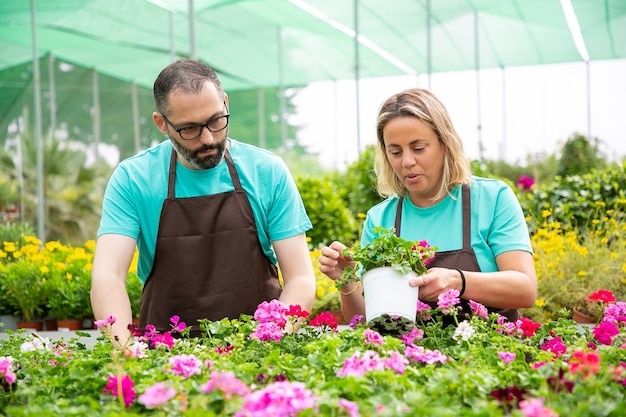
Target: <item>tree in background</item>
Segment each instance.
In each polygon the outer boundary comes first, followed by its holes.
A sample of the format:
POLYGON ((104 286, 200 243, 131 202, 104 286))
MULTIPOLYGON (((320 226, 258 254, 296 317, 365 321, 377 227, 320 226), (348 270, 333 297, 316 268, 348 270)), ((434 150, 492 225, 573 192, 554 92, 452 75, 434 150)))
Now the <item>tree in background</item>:
POLYGON ((574 133, 566 142, 561 151, 561 156, 557 172, 557 175, 564 176, 585 174, 589 172, 593 169, 601 169, 605 168, 607 164, 605 158, 600 152, 598 138, 590 139, 579 133, 574 133))

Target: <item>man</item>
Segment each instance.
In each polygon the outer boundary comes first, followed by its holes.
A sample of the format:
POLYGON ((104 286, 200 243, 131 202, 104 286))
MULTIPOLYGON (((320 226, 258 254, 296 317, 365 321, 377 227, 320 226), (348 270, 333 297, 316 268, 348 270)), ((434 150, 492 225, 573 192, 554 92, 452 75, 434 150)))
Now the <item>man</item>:
POLYGON ((131 321, 131 310, 125 282, 135 249, 139 250, 138 275, 144 282, 139 325, 154 324, 159 331, 170 330, 170 316, 177 315, 192 327, 192 334, 199 334, 197 319, 219 320, 225 317, 238 318, 240 314, 253 314, 260 302, 278 299, 290 306, 297 304, 310 311, 315 295, 315 277, 308 250, 305 233, 311 226, 296 186, 284 162, 272 153, 228 138, 229 100, 213 70, 196 60, 181 60, 171 64, 160 73, 154 84, 154 98, 157 111, 152 114, 154 123, 169 139, 120 163, 109 180, 105 194, 93 265, 91 299, 96 320, 112 315, 117 318, 112 333, 123 343, 129 338, 127 326, 131 321), (280 268, 284 285, 279 285, 276 261, 280 268))

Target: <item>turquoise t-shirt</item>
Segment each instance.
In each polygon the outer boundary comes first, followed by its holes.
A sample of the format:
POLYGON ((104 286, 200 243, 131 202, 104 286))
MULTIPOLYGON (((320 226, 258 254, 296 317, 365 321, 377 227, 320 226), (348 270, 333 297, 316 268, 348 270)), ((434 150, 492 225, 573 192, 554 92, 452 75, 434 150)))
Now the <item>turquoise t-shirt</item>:
MULTIPOLYGON (((530 238, 522 209, 514 193, 509 186, 499 180, 475 177, 470 187, 471 203, 471 245, 475 253, 482 272, 494 272, 498 270, 495 259, 499 254, 513 250, 521 250, 532 253, 530 238)), ((457 186, 440 202, 432 207, 424 208, 416 207, 408 197, 403 200, 401 230, 400 236, 408 240, 426 240, 432 246, 437 246, 439 251, 462 250, 462 205, 461 186, 457 186)), ((394 228, 398 197, 391 197, 369 209, 364 225, 361 244, 365 245, 374 238, 373 230, 375 226, 394 228)))
MULTIPOLYGON (((172 147, 169 139, 121 162, 114 171, 105 190, 101 222, 96 236, 107 234, 121 234, 136 239, 139 254, 138 263, 138 276, 145 282, 152 268, 162 204, 166 197, 168 172, 172 147)), ((252 209, 263 250, 270 260, 276 264, 276 257, 270 242, 292 237, 307 231, 312 227, 296 185, 284 161, 273 153, 229 138, 231 146, 229 150, 252 209)), ((177 161, 175 192, 177 198, 192 197, 232 191, 234 187, 224 159, 216 168, 205 170, 190 170, 177 161)))

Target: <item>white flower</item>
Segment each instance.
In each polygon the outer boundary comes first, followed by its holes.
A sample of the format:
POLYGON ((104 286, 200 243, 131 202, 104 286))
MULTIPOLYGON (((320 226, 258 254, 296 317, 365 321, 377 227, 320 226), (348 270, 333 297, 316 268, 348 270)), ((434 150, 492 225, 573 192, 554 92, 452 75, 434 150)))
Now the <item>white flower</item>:
POLYGON ((23 343, 20 347, 20 352, 28 352, 38 350, 51 350, 51 342, 49 338, 43 338, 38 335, 32 335, 31 341, 27 341, 23 343))
POLYGON ((452 336, 454 340, 459 341, 467 341, 472 337, 475 332, 474 328, 471 326, 467 320, 465 320, 459 324, 455 331, 453 336, 452 336))

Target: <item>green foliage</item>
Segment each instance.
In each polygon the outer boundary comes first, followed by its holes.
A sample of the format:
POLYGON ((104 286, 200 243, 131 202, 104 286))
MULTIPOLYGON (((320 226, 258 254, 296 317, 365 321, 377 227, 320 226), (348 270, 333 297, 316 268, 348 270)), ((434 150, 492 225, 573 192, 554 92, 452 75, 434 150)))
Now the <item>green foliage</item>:
POLYGON ((75 275, 70 272, 62 273, 52 274, 46 282, 47 294, 47 301, 46 305, 50 316, 60 320, 70 320, 88 318, 92 318, 92 312, 90 298, 90 276, 87 274, 75 275))
POLYGON ((0 242, 18 242, 23 243, 23 236, 32 235, 34 234, 32 228, 29 224, 25 223, 8 223, 0 226, 0 242))
POLYGON ((132 317, 135 318, 139 318, 141 297, 143 288, 143 284, 136 273, 137 272, 129 272, 127 277, 126 284, 126 288, 129 298, 131 307, 132 317))
POLYGON ((355 214, 364 214, 373 206, 383 200, 376 190, 377 179, 373 169, 374 165, 375 149, 375 145, 370 145, 360 154, 358 159, 348 167, 346 173, 339 173, 331 174, 332 181, 336 183, 341 197, 344 199, 348 208, 355 214))
POLYGON ((534 187, 531 191, 517 194, 522 208, 527 216, 529 229, 531 234, 546 224, 555 222, 581 230, 597 230, 610 218, 623 218, 626 205, 626 162, 620 166, 613 166, 604 170, 595 170, 586 174, 562 177, 558 176, 551 182, 546 182, 534 187))
POLYGON ((561 151, 561 157, 557 173, 557 175, 564 176, 585 174, 594 169, 601 169, 605 167, 606 163, 599 150, 598 143, 598 139, 592 140, 579 133, 574 133, 566 142, 561 151))
POLYGON ((307 234, 313 247, 330 244, 334 240, 351 243, 355 241, 358 234, 358 226, 355 218, 351 211, 346 208, 335 186, 329 179, 312 177, 296 176, 295 180, 303 200, 305 207, 313 225, 312 229, 307 234))
POLYGON ((421 276, 428 271, 425 265, 435 254, 437 247, 431 247, 426 241, 408 241, 395 235, 393 228, 388 229, 378 226, 373 229, 376 236, 368 245, 345 248, 342 254, 356 262, 353 267, 345 268, 341 279, 335 281, 339 290, 348 283, 357 280, 357 274, 366 272, 374 268, 387 266, 404 275, 412 271, 421 276))
POLYGON ((0 291, 7 296, 5 300, 12 314, 22 318, 25 322, 37 319, 43 319, 47 300, 47 286, 42 278, 42 273, 33 262, 26 259, 19 259, 4 266, 0 273, 0 291))

